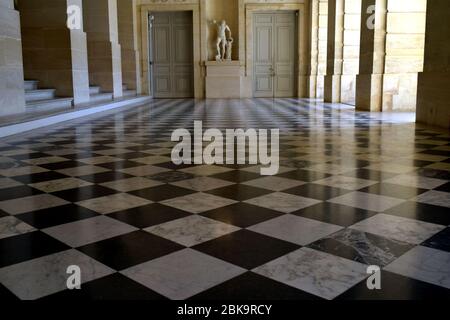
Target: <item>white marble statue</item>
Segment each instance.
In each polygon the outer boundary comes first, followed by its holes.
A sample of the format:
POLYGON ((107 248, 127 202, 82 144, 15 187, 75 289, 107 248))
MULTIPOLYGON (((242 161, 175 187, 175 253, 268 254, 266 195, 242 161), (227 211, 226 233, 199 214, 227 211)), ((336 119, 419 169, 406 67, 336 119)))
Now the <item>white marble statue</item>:
POLYGON ((225 20, 221 21, 220 25, 215 19, 213 22, 217 27, 218 33, 217 41, 216 42, 217 50, 216 61, 221 61, 225 60, 226 55, 227 59, 231 60, 231 46, 230 42, 232 43, 233 41, 231 31, 225 20), (229 35, 229 37, 227 37, 227 36, 227 31, 229 35))

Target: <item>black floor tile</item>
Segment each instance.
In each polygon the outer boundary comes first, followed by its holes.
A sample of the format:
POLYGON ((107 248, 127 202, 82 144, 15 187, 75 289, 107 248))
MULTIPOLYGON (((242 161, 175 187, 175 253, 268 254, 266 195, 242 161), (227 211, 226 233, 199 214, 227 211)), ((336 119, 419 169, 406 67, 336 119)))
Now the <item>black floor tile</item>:
POLYGON ((139 197, 153 201, 158 202, 174 198, 185 196, 191 194, 196 193, 195 191, 191 190, 170 185, 161 185, 163 186, 154 187, 146 189, 130 192, 129 193, 139 197))
POLYGON ((109 214, 110 217, 128 224, 141 229, 179 219, 192 215, 190 213, 160 204, 154 203, 149 205, 143 206, 109 214))
POLYGON ((399 174, 389 173, 375 170, 365 169, 359 169, 354 171, 345 173, 342 175, 361 179, 377 181, 381 181, 393 178, 399 174))
POLYGON ((352 191, 337 188, 309 183, 307 184, 296 187, 283 191, 285 193, 291 194, 308 198, 311 198, 319 200, 327 200, 338 197, 345 194, 349 193, 352 191))
POLYGON ((244 201, 271 193, 273 193, 273 191, 268 190, 240 184, 236 184, 225 187, 205 192, 211 194, 222 197, 232 199, 238 201, 244 201))
POLYGON ((69 247, 55 239, 39 231, 28 233, 22 235, 0 239, 0 268, 10 265, 37 258, 69 249, 69 247))
POLYGON ((360 192, 364 192, 396 198, 408 200, 414 198, 423 193, 427 192, 429 190, 392 184, 386 183, 379 183, 359 190, 360 192))
POLYGON ((132 301, 155 300, 166 300, 168 299, 119 273, 114 273, 114 274, 95 280, 82 284, 80 290, 66 290, 40 299, 40 301, 50 301, 54 300, 69 301, 75 300, 114 301, 132 301))
POLYGON ((110 172, 106 172, 88 175, 80 177, 79 178, 92 183, 104 183, 113 181, 118 180, 133 178, 133 176, 121 172, 111 171, 110 172))
POLYGON ((31 153, 17 155, 9 156, 9 158, 12 158, 18 161, 28 160, 32 159, 36 159, 40 158, 49 157, 50 155, 40 152, 29 152, 31 153))
POLYGON ((52 194, 67 201, 73 202, 77 202, 106 196, 118 193, 117 191, 98 185, 92 185, 90 186, 82 187, 80 188, 61 191, 53 193, 52 194))
POLYGON ((65 161, 61 162, 44 164, 40 165, 42 167, 49 170, 55 170, 53 171, 59 170, 77 167, 86 166, 86 164, 84 163, 72 160, 68 161, 65 161))
POLYGON ((169 171, 167 172, 163 172, 155 175, 147 176, 147 178, 165 183, 172 183, 184 180, 195 178, 195 175, 179 171, 169 171))
POLYGON ((241 230, 216 239, 203 243, 193 247, 194 249, 213 256, 223 260, 250 270, 289 253, 300 248, 300 246, 246 230, 241 230))
POLYGON ((50 227, 73 222, 93 217, 98 216, 98 214, 90 210, 83 207, 78 206, 74 204, 69 204, 67 205, 50 208, 32 212, 22 214, 17 216, 17 218, 38 229, 42 229, 50 227))
POLYGON ((215 178, 224 180, 236 183, 241 183, 260 178, 261 177, 259 174, 240 170, 234 170, 232 171, 231 171, 214 175, 211 176, 211 178, 215 178))
POLYGON ((448 158, 449 153, 448 151, 440 150, 427 150, 419 153, 430 155, 445 156, 447 156, 448 158))
POLYGON ((323 222, 341 226, 346 227, 350 226, 358 222, 366 219, 377 214, 377 212, 370 211, 353 207, 337 204, 327 202, 323 202, 313 206, 302 209, 292 213, 292 214, 303 217, 316 220, 323 222))
MULTIPOLYGON (((150 155, 146 153, 140 152, 126 152, 128 153, 116 154, 115 153, 114 157, 122 159, 126 159, 128 160, 142 158, 149 157, 150 155)), ((127 147, 126 149, 128 149, 127 147)))
POLYGON ((331 177, 332 175, 324 173, 306 170, 295 170, 297 171, 292 171, 277 175, 279 177, 287 178, 289 179, 293 179, 306 182, 312 182, 324 179, 328 177, 331 177))
POLYGON ((19 301, 19 298, 18 298, 11 292, 5 287, 1 284, 0 285, 0 300, 3 303, 11 301, 10 302, 16 301, 15 302, 19 301))
POLYGON ((436 224, 445 225, 450 225, 450 216, 448 208, 410 201, 401 204, 384 212, 387 214, 399 216, 411 219, 414 219, 436 224))
POLYGON ((449 171, 439 170, 426 168, 422 168, 417 171, 417 173, 418 175, 430 178, 432 178, 444 180, 450 180, 450 173, 449 171))
POLYGON ((437 191, 446 192, 450 192, 450 182, 448 183, 447 183, 435 189, 437 191))
POLYGON ((252 272, 247 272, 239 276, 190 298, 189 300, 229 300, 251 300, 255 301, 262 300, 320 300, 320 298, 306 292, 302 291, 265 277, 259 275, 252 272))
POLYGON ((171 253, 180 250, 184 249, 184 247, 171 241, 164 239, 143 231, 137 231, 128 234, 90 244, 77 249, 98 261, 116 270, 121 270, 149 261, 171 253))
MULTIPOLYGON (((176 165, 172 162, 166 162, 164 163, 155 164, 155 166, 161 167, 166 169, 175 170, 180 170, 190 168, 196 166, 192 164, 186 164, 176 165)), ((151 156, 147 154, 146 156, 151 156)))
POLYGON ((49 171, 45 172, 27 175, 13 177, 13 179, 22 183, 27 184, 37 183, 44 182, 52 180, 63 179, 69 177, 65 175, 57 172, 49 171))
POLYGON ((436 249, 445 251, 450 252, 450 226, 439 233, 430 238, 421 245, 436 249))
POLYGON ((232 205, 202 213, 201 215, 209 218, 224 222, 225 223, 237 226, 242 228, 246 228, 254 225, 277 217, 281 215, 279 212, 272 210, 244 203, 237 203, 232 205))
POLYGON ((337 300, 431 300, 435 301, 448 300, 450 299, 450 290, 430 284, 385 271, 381 271, 381 290, 369 290, 367 286, 366 279, 338 297, 337 300))
POLYGON ((143 165, 136 162, 125 160, 123 161, 116 161, 114 162, 101 164, 97 165, 97 166, 112 170, 118 170, 130 168, 135 167, 141 166, 143 165))
POLYGON ((325 252, 364 264, 369 265, 375 265, 383 267, 389 264, 414 247, 414 245, 391 240, 383 237, 368 233, 350 229, 343 230, 310 244, 308 247, 325 252))
POLYGON ((0 190, 0 201, 4 201, 14 199, 35 195, 44 193, 40 191, 31 187, 23 185, 24 186, 19 186, 0 190))
POLYGON ((0 209, 0 218, 9 216, 9 214, 0 209))
POLYGON ((64 155, 64 158, 70 159, 75 161, 78 160, 90 158, 97 157, 101 155, 96 154, 91 151, 83 151, 74 154, 64 155))
POLYGON ((371 165, 371 161, 353 159, 349 160, 345 160, 345 159, 342 160, 338 159, 340 160, 330 161, 329 163, 343 166, 353 168, 363 168, 368 166, 371 165))

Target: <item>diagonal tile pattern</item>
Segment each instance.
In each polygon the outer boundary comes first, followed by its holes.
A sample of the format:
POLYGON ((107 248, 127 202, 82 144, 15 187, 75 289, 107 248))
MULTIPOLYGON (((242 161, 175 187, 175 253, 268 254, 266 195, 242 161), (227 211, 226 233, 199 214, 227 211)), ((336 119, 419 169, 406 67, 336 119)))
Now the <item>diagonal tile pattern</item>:
POLYGON ((436 297, 450 296, 449 189, 450 135, 411 124, 354 111, 351 107, 296 99, 264 99, 200 101, 169 99, 130 109, 114 111, 103 116, 80 119, 26 135, 0 140, 0 293, 21 299, 60 298, 117 299, 212 299, 216 298, 293 299, 407 299, 421 296, 436 297), (174 165, 170 159, 172 131, 179 128, 192 129, 194 120, 203 120, 203 128, 280 128, 280 170, 276 176, 261 177, 259 165, 174 165), (66 265, 78 263, 83 269, 83 286, 80 292, 66 290, 66 265), (383 291, 368 292, 365 283, 367 265, 374 264, 382 267, 383 291))

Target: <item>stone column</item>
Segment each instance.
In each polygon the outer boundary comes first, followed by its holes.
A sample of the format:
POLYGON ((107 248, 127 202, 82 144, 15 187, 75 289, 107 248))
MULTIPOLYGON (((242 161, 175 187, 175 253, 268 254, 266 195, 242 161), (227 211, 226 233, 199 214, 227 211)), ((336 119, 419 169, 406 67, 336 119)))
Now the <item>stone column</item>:
POLYGON ((352 105, 355 105, 356 80, 356 76, 359 72, 360 37, 361 20, 361 0, 345 0, 344 29, 343 67, 342 69, 341 86, 341 97, 340 102, 352 105))
POLYGON ((429 0, 427 4, 427 16, 425 50, 424 71, 419 74, 418 90, 417 113, 417 120, 418 122, 450 129, 450 90, 448 89, 450 80, 450 1, 446 0, 429 0))
POLYGON ((66 0, 68 6, 76 6, 79 10, 79 17, 81 20, 81 28, 69 30, 72 67, 72 85, 74 102, 75 106, 84 103, 88 102, 90 98, 89 89, 88 55, 87 50, 87 43, 86 34, 83 28, 83 18, 82 14, 83 6, 82 0, 66 0))
POLYGON ((25 79, 39 80, 39 86, 43 88, 55 88, 57 96, 73 97, 75 105, 89 101, 89 94, 88 81, 86 36, 83 30, 83 23, 81 14, 82 6, 81 0, 42 0, 38 2, 31 0, 22 0, 18 2, 21 17, 23 48, 24 67, 25 79), (69 5, 78 8, 72 12, 81 23, 72 29, 67 28, 67 13, 69 5))
POLYGON ((356 78, 356 106, 357 110, 368 111, 381 111, 383 100, 383 78, 385 66, 385 53, 386 35, 387 13, 387 0, 362 0, 361 38, 360 47, 360 56, 359 73, 356 78), (375 6, 375 11, 369 10, 371 6, 375 6), (374 27, 371 26, 374 21, 374 27))
POLYGON ((90 84, 98 86, 105 92, 112 92, 115 99, 123 96, 122 83, 121 48, 119 44, 118 31, 117 0, 83 0, 83 11, 85 26, 85 30, 87 34, 89 73, 90 84))
POLYGON ((315 98, 317 91, 317 84, 318 64, 319 42, 319 0, 311 0, 310 10, 311 32, 310 36, 311 38, 311 52, 310 69, 310 73, 308 85, 308 98, 315 98))
POLYGON ((327 74, 325 78, 324 98, 325 102, 340 102, 341 88, 341 79, 343 67, 343 47, 344 25, 344 0, 337 0, 328 2, 328 34, 327 57, 327 74))
POLYGON ((118 6, 118 16, 119 42, 121 47, 122 77, 123 83, 127 85, 128 89, 132 90, 136 90, 139 95, 141 92, 140 65, 140 56, 138 48, 137 23, 137 0, 118 0, 117 4, 118 6))
POLYGON ((13 0, 0 0, 0 116, 5 115, 25 112, 24 81, 22 57, 22 46, 19 14, 14 8, 14 4, 13 0))

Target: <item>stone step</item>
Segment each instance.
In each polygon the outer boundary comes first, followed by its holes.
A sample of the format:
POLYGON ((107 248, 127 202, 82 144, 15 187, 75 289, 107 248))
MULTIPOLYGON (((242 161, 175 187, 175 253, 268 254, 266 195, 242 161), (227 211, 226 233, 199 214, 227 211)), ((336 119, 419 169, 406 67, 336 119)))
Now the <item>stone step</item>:
POLYGON ((135 90, 124 90, 123 93, 123 97, 130 97, 135 96, 137 95, 137 91, 135 90))
POLYGON ((90 102, 100 102, 109 101, 113 100, 113 94, 111 93, 98 93, 96 94, 91 94, 90 97, 90 102))
POLYGON ((89 89, 91 95, 95 94, 99 94, 101 92, 101 88, 98 86, 90 86, 89 89))
POLYGON ((24 89, 27 91, 37 90, 38 89, 38 85, 39 81, 35 80, 25 80, 24 83, 24 89))
POLYGON ((27 103, 30 102, 44 100, 50 100, 55 98, 55 94, 56 90, 54 89, 40 89, 36 90, 29 90, 25 91, 25 100, 27 103))
POLYGON ((53 98, 55 99, 41 100, 29 102, 25 106, 30 107, 42 109, 57 108, 62 107, 60 108, 66 107, 68 108, 72 106, 73 100, 73 98, 53 98))

